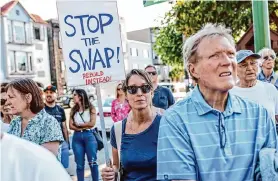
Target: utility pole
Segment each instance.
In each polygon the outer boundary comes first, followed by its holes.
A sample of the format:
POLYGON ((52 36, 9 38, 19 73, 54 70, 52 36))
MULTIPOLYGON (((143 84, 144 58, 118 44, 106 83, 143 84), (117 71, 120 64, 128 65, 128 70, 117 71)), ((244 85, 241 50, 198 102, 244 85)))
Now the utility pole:
POLYGON ((265 47, 271 48, 270 33, 269 22, 269 18, 268 1, 266 0, 262 0, 260 1, 256 0, 252 0, 252 6, 253 18, 253 22, 254 38, 255 52, 257 52, 261 49, 265 47))

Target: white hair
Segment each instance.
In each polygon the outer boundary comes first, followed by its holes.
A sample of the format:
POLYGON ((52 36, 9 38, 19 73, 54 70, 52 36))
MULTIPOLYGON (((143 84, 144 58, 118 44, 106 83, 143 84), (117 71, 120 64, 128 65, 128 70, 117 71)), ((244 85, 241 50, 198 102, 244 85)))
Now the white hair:
MULTIPOLYGON (((197 62, 197 50, 199 45, 204 38, 208 37, 221 36, 227 38, 233 47, 235 47, 235 44, 234 39, 231 34, 231 30, 222 25, 218 25, 209 23, 210 24, 207 24, 200 30, 195 34, 188 38, 185 42, 183 46, 183 55, 184 65, 189 73, 190 74, 191 74, 189 70, 188 69, 188 65, 189 63, 193 63, 193 64, 197 62)), ((191 75, 192 78, 194 79, 195 78, 191 75)))
POLYGON ((263 57, 267 54, 268 56, 269 53, 273 55, 274 55, 274 61, 276 59, 276 55, 273 49, 267 48, 266 47, 262 49, 257 53, 261 56, 260 63, 260 65, 265 61, 263 57))

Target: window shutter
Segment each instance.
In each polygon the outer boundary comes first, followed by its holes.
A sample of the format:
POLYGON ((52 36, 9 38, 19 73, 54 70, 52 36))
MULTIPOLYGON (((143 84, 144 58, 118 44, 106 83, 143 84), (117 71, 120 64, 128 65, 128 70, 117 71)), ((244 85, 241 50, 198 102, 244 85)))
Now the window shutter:
POLYGON ((31 27, 29 23, 27 23, 25 24, 26 38, 26 43, 28 44, 32 44, 32 31, 31 27))
POLYGON ((44 41, 45 39, 45 29, 43 25, 40 25, 40 40, 44 41))

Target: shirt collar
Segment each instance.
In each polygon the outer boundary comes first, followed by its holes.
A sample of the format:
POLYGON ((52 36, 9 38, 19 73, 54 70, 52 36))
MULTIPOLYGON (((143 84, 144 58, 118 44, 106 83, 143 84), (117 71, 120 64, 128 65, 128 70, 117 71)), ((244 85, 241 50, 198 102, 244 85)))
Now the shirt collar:
MULTIPOLYGON (((198 86, 195 86, 195 87, 191 95, 191 100, 192 98, 193 103, 196 108, 198 115, 204 115, 208 113, 208 112, 215 111, 204 99, 200 91, 198 86)), ((226 116, 232 115, 234 113, 241 113, 240 105, 238 99, 233 94, 232 96, 229 92, 228 97, 228 99, 226 107, 224 112, 222 113, 226 116)))
MULTIPOLYGON (((261 80, 265 80, 266 78, 262 70, 259 74, 259 79, 261 80)), ((269 78, 271 81, 272 77, 273 79, 275 75, 274 70, 269 78)))
MULTIPOLYGON (((41 120, 46 112, 45 109, 43 109, 35 115, 29 122, 35 122, 35 123, 39 121, 41 121, 41 120)), ((22 121, 22 117, 20 116, 16 118, 19 119, 21 121, 22 121)))

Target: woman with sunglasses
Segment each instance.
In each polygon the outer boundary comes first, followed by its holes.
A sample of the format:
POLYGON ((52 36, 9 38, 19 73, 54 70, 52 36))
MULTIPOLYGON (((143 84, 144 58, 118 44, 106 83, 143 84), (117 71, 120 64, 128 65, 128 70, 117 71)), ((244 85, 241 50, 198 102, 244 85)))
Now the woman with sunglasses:
POLYGON ((128 113, 130 112, 130 108, 129 104, 126 99, 125 93, 123 91, 123 85, 121 82, 117 84, 116 91, 116 99, 112 101, 111 114, 111 116, 114 122, 117 122, 122 120, 127 117, 128 113))
POLYGON ((267 48, 263 48, 263 49, 258 52, 258 53, 262 58, 261 71, 258 76, 258 80, 265 82, 272 83, 276 88, 278 91, 278 74, 274 72, 275 63, 276 55, 274 51, 274 50, 267 48))
POLYGON ((115 173, 122 165, 123 174, 121 179, 125 181, 151 181, 156 180, 156 173, 157 163, 156 159, 157 153, 157 142, 159 125, 161 117, 160 115, 156 114, 156 110, 152 106, 153 86, 149 76, 144 70, 133 69, 127 76, 123 85, 123 89, 132 110, 128 117, 121 122, 122 128, 122 136, 120 148, 117 147, 115 128, 115 124, 111 130, 111 139, 113 163, 113 168, 107 167, 102 170, 102 177, 104 181, 114 181, 115 177, 115 173), (118 148, 120 151, 120 160, 119 162, 118 148))
POLYGON ((98 181, 98 175, 97 152, 97 142, 95 137, 93 133, 93 128, 96 122, 96 111, 92 104, 89 101, 86 91, 82 89, 75 89, 73 93, 73 100, 75 104, 73 108, 71 109, 69 125, 70 129, 74 131, 72 143, 72 148, 75 156, 75 160, 77 167, 76 169, 78 181, 84 181, 85 154, 86 153, 89 166, 91 171, 92 181, 98 181))

